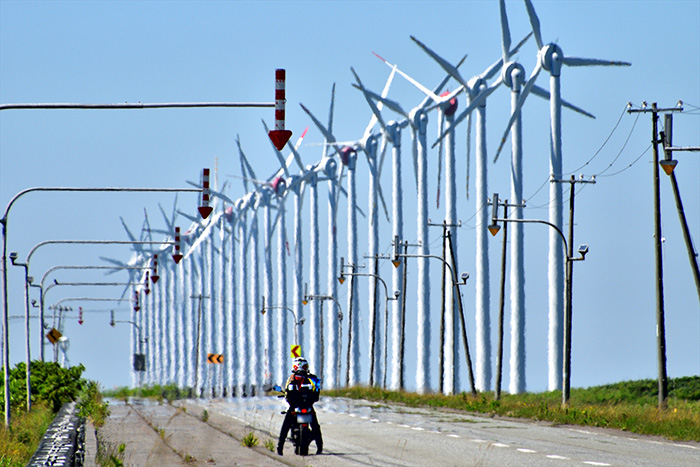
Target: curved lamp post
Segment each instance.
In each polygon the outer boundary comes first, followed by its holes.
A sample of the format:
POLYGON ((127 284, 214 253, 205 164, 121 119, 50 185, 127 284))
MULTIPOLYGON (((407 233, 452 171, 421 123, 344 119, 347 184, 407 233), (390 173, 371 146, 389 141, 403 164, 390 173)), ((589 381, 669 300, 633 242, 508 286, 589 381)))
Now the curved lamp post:
POLYGON ((466 331, 466 327, 463 310, 461 295, 458 290, 459 285, 465 285, 469 277, 469 273, 465 272, 461 274, 462 281, 458 282, 454 271, 451 265, 442 257, 434 255, 406 254, 399 253, 399 249, 400 241, 398 236, 394 236, 393 247, 392 264, 397 268, 401 262, 400 258, 431 258, 440 260, 447 267, 451 274, 453 286, 455 289, 455 295, 458 300, 458 307, 460 312, 462 323, 462 334, 466 357, 471 390, 472 395, 476 395, 476 391, 471 360, 466 331))
MULTIPOLYGON (((587 244, 580 245, 578 251, 581 257, 574 257, 572 248, 573 236, 573 221, 570 222, 569 235, 569 240, 568 242, 563 232, 555 225, 547 221, 534 219, 498 218, 498 194, 494 194, 492 202, 493 206, 492 219, 492 223, 488 227, 489 232, 495 236, 500 229, 498 222, 537 223, 546 225, 554 229, 562 240, 564 245, 566 254, 565 257, 566 264, 565 273, 565 305, 564 328, 564 349, 563 380, 562 403, 564 407, 568 406, 570 397, 571 361, 572 307, 572 276, 573 270, 572 265, 574 261, 580 261, 585 260, 585 256, 588 252, 589 248, 587 244)), ((572 190, 571 202, 573 205, 573 188, 572 190)))
MULTIPOLYGON (((325 301, 329 300, 334 302, 338 309, 337 317, 340 323, 340 328, 342 331, 342 326, 343 314, 342 309, 338 301, 331 295, 312 295, 308 294, 307 284, 305 284, 305 293, 302 302, 305 306, 310 300, 318 300, 325 301)), ((341 359, 340 359, 342 339, 338 338, 338 349, 336 353, 336 358, 337 376, 341 375, 340 374, 341 359)), ((335 380, 337 383, 340 379, 336 376, 335 380)), ((323 353, 322 355, 322 366, 323 364, 323 353)), ((322 345, 322 350, 323 348, 323 342, 322 345)))
MULTIPOLYGON (((388 320, 388 300, 396 300, 400 297, 400 292, 396 291, 393 298, 389 297, 387 284, 379 275, 371 273, 344 273, 345 264, 343 256, 341 258, 340 276, 337 278, 341 285, 345 282, 345 276, 365 276, 375 278, 381 282, 385 290, 385 333, 383 359, 384 370, 383 375, 383 388, 386 389, 387 361, 388 320)), ((374 336, 372 336, 370 348, 370 361, 371 365, 370 372, 370 386, 374 386, 375 356, 375 341, 374 336)), ((351 326, 349 326, 348 337, 348 346, 347 355, 348 363, 346 371, 346 386, 349 384, 350 354, 351 343, 350 342, 352 337, 351 332, 351 326)), ((353 267, 354 265, 348 263, 347 267, 353 267)))
POLYGON ((268 309, 285 309, 291 312, 294 318, 294 322, 295 326, 294 328, 295 340, 295 344, 300 345, 298 337, 298 326, 304 325, 305 319, 298 320, 296 314, 292 308, 284 306, 265 306, 265 298, 263 295, 262 299, 262 303, 261 314, 265 314, 268 309))

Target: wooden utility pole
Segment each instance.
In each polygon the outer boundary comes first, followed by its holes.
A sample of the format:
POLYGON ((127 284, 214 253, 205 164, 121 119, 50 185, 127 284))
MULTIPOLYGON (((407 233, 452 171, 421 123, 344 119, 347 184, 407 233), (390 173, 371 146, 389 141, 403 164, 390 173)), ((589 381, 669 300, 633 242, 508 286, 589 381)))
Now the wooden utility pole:
POLYGON ((665 408, 667 404, 668 385, 667 380, 666 357, 665 326, 663 283, 662 244, 660 201, 658 135, 658 112, 665 112, 682 111, 682 107, 659 109, 656 103, 652 103, 651 109, 645 107, 640 109, 628 109, 628 113, 643 113, 652 112, 652 137, 653 163, 654 222, 655 260, 656 316, 657 353, 658 375, 658 408, 665 408))

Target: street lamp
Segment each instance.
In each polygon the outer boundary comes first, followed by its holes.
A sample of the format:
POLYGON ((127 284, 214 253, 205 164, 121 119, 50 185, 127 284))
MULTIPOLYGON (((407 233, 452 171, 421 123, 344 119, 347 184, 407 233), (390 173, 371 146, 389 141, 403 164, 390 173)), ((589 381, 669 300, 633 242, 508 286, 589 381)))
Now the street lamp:
MULTIPOLYGON (((573 262, 585 260, 585 256, 589 251, 589 246, 585 244, 580 245, 578 250, 580 257, 574 257, 572 248, 573 238, 573 219, 570 219, 569 238, 569 242, 561 230, 555 225, 544 220, 532 219, 498 218, 498 194, 494 194, 492 202, 493 206, 492 217, 492 222, 488 227, 488 229, 494 237, 500 229, 498 222, 535 223, 543 224, 553 228, 562 239, 566 251, 565 258, 566 263, 565 274, 565 294, 564 349, 562 405, 568 407, 570 396, 571 362, 572 310, 572 286, 573 262)), ((571 211, 573 214, 573 203, 574 191, 572 186, 571 195, 571 203, 572 207, 571 211)))
POLYGON ((295 344, 299 345, 300 343, 298 337, 298 326, 304 325, 305 319, 298 320, 296 314, 293 309, 285 306, 265 306, 265 298, 263 295, 262 300, 262 305, 261 314, 265 314, 268 309, 285 309, 291 312, 294 318, 294 324, 295 344))
POLYGON ((431 258, 439 260, 447 267, 451 274, 453 286, 456 289, 454 295, 457 297, 459 310, 462 323, 462 335, 465 352, 465 356, 467 364, 471 390, 472 395, 476 395, 476 391, 471 360, 466 331, 466 327, 461 296, 459 289, 459 285, 465 285, 469 277, 469 273, 465 272, 461 274, 462 282, 458 282, 454 271, 451 265, 442 257, 433 255, 428 255, 400 253, 399 250, 400 241, 397 234, 393 242, 392 264, 397 268, 401 263, 401 258, 431 258))
MULTIPOLYGON (((25 274, 25 319, 26 341, 26 392, 27 390, 26 409, 28 413, 31 409, 31 372, 30 365, 31 367, 30 347, 29 338, 30 334, 29 313, 30 315, 29 306, 29 291, 28 291, 30 282, 28 274, 28 263, 20 263, 16 261, 18 256, 17 252, 11 252, 9 256, 11 261, 14 266, 20 266, 24 268, 25 274)), ((6 346, 9 345, 6 341, 6 346)))
POLYGON ((114 327, 118 323, 124 323, 131 324, 137 331, 138 352, 133 357, 133 369, 138 375, 138 386, 141 387, 141 378, 142 380, 141 372, 145 371, 145 359, 142 350, 142 344, 148 340, 146 339, 142 339, 142 334, 141 327, 133 321, 129 320, 114 320, 114 311, 111 310, 110 326, 114 327))
POLYGON ((4 389, 5 393, 4 401, 5 409, 5 424, 8 428, 10 424, 10 398, 9 375, 9 324, 8 320, 9 312, 8 306, 7 275, 7 241, 9 213, 13 205, 19 198, 28 193, 35 192, 127 192, 172 193, 187 192, 202 193, 203 189, 191 188, 135 188, 113 187, 88 188, 76 187, 32 187, 24 190, 16 194, 9 202, 0 221, 2 225, 2 241, 3 245, 2 258, 2 281, 3 303, 3 344, 4 389))
MULTIPOLYGON (((306 283, 305 286, 305 293, 303 297, 302 302, 305 306, 310 300, 318 300, 325 301, 330 300, 334 302, 338 309, 337 318, 340 322, 340 328, 342 331, 342 326, 343 314, 342 309, 339 303, 333 296, 329 295, 312 295, 308 294, 308 288, 306 283)), ((342 338, 338 337, 338 348, 336 352, 336 360, 337 376, 341 375, 340 374, 341 358, 340 360, 342 338)), ((322 366, 323 364, 323 352, 321 356, 322 366)), ((323 341, 321 344, 322 351, 323 349, 323 341)), ((336 382, 339 378, 336 377, 336 382)))
MULTIPOLYGON (((388 323, 388 300, 398 300, 400 295, 400 291, 395 291, 393 299, 389 297, 387 284, 379 275, 371 273, 364 273, 344 272, 345 266, 344 256, 341 258, 340 276, 337 278, 341 285, 345 282, 345 276, 360 276, 373 277, 381 282, 385 290, 385 330, 383 362, 383 388, 386 389, 387 359, 388 323)), ((370 386, 374 385, 375 362, 376 346, 374 332, 370 340, 370 386)), ((350 355, 351 325, 349 325, 348 337, 347 356, 348 364, 346 370, 346 387, 349 383, 350 355)), ((376 329, 375 317, 373 314, 372 319, 372 329, 376 329)), ((352 268, 354 265, 348 262, 347 266, 352 268)))

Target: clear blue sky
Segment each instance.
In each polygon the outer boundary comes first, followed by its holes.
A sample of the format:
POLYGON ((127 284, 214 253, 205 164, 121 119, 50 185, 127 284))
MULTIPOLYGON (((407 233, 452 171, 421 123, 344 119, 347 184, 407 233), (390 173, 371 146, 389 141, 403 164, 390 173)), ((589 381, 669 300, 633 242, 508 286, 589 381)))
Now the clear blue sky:
MULTIPOLYGON (((299 135, 311 122, 299 107, 300 101, 325 120, 332 83, 337 83, 335 133, 339 140, 355 140, 361 136, 371 114, 361 94, 351 87, 353 65, 367 87, 380 92, 390 70, 371 54, 375 51, 430 88, 444 76, 442 70, 408 38, 413 34, 450 61, 469 55, 461 70, 466 78, 480 73, 501 55, 499 11, 497 1, 363 2, 86 2, 1 0, 0 5, 0 103, 76 102, 80 103, 232 101, 273 101, 274 68, 287 69, 287 128, 299 135)), ((686 146, 700 146, 700 1, 536 1, 544 42, 557 41, 567 55, 630 61, 630 68, 564 68, 561 81, 563 97, 596 115, 596 120, 563 111, 564 172, 597 176, 598 183, 576 194, 576 242, 591 245, 586 261, 574 266, 573 387, 624 380, 657 377, 656 355, 651 152, 647 150, 651 134, 651 116, 622 115, 629 100, 637 107, 644 101, 669 108, 682 98, 686 111, 674 119, 674 143, 686 146)), ((3 210, 15 193, 33 186, 69 186, 186 187, 185 180, 197 180, 202 167, 219 167, 219 186, 227 180, 229 197, 244 195, 240 180, 228 176, 241 173, 235 142, 237 133, 260 178, 278 167, 259 120, 274 124, 272 109, 200 109, 107 111, 51 110, 7 110, 0 113, 0 204, 3 210)), ((146 207, 153 227, 163 228, 158 202, 169 212, 174 196, 31 194, 19 201, 10 213, 8 247, 23 260, 35 243, 57 239, 126 239, 119 217, 138 232, 146 207)), ((662 195, 668 370, 670 377, 700 374, 700 310, 668 178, 662 175, 662 195)), ((86 375, 108 387, 131 383, 128 326, 109 327, 108 306, 85 302, 86 324, 69 323, 70 361, 87 365, 86 375)), ((547 387, 547 233, 542 226, 527 226, 526 237, 527 389, 537 391, 547 387)), ((547 188, 539 189, 548 177, 549 103, 532 96, 524 108, 525 193, 528 218, 547 219, 547 188)), ((131 255, 126 247, 47 246, 34 255, 29 273, 39 279, 49 267, 64 264, 103 264, 99 256, 127 259, 131 255)), ((474 272, 474 197, 465 199, 465 126, 458 131, 458 216, 465 224, 459 231, 459 268, 474 272)), ((696 249, 700 238, 700 161, 697 153, 679 153, 676 172, 696 249)), ((510 114, 509 92, 503 87, 488 101, 488 152, 493 155, 510 114)), ((506 196, 510 187, 509 151, 489 168, 489 191, 506 196)), ((58 286, 49 293, 47 304, 68 296, 119 297, 123 288, 79 289, 58 286)), ((493 343, 494 347, 501 235, 490 241, 493 343)), ((23 315, 22 269, 8 266, 10 315, 23 315)), ((523 2, 510 0, 507 5, 513 40, 526 35, 530 27, 523 2)), ((406 237, 415 240, 412 164, 405 163, 406 237)), ((410 109, 423 98, 417 90, 397 77, 388 96, 410 109)), ((127 280, 125 272, 104 277, 100 272, 57 272, 52 277, 66 282, 127 280)), ((321 133, 311 127, 300 151, 305 164, 321 158, 321 133)), ((11 361, 24 360, 23 318, 10 323, 11 361)), ((435 204, 437 154, 430 155, 430 217, 437 220, 445 215, 435 204)), ((474 281, 464 289, 470 339, 474 343, 474 281)), ((535 63, 536 46, 530 40, 517 57, 529 74, 535 63)), ((390 250, 390 224, 381 223, 380 251, 390 250)), ((194 195, 180 195, 178 208, 195 212, 194 195)), ((390 171, 385 167, 381 181, 387 196, 390 192, 390 171)), ((366 226, 360 226, 360 252, 367 251, 366 226)), ((431 246, 439 251, 440 231, 431 231, 431 246)), ((546 89, 548 76, 542 72, 537 83, 546 89)), ((435 118, 430 118, 429 135, 437 134, 435 118)), ((38 356, 38 337, 32 335, 33 355, 38 356)), ((404 148, 410 148, 410 132, 404 132, 404 148)), ((358 203, 367 208, 365 186, 358 203)), ((503 387, 509 384, 507 361, 503 387)), ((389 278, 388 263, 380 272, 389 278)), ((434 335, 440 322, 433 317, 434 335)))

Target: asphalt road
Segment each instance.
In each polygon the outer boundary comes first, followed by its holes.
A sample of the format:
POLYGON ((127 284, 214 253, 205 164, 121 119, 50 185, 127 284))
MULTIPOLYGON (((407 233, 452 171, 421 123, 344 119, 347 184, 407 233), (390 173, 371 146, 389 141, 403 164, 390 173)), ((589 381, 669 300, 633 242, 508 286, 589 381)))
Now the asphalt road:
MULTIPOLYGON (((127 465, 268 465, 339 466, 362 465, 409 466, 414 465, 473 466, 700 466, 700 443, 667 441, 660 438, 635 435, 616 430, 586 428, 468 415, 451 411, 420 409, 325 397, 316 405, 324 439, 324 453, 303 458, 294 455, 292 446, 288 441, 282 458, 262 446, 267 440, 275 443, 283 419, 284 401, 273 396, 222 400, 187 400, 174 403, 180 408, 164 405, 113 406, 113 416, 102 431, 105 439, 116 442, 120 436, 133 435, 131 443, 127 439, 127 465), (253 449, 242 447, 239 440, 251 431, 260 439, 261 445, 253 449), (144 433, 129 427, 129 423, 142 424, 145 418, 150 422, 150 440, 144 433), (206 409, 207 423, 200 421, 206 409), (134 441, 146 443, 137 448, 134 441), (130 414, 134 409, 142 415, 130 414), (133 457, 140 452, 142 459, 133 457), (121 429, 109 432, 118 425, 121 429)), ((315 452, 313 443, 310 452, 315 452)))

